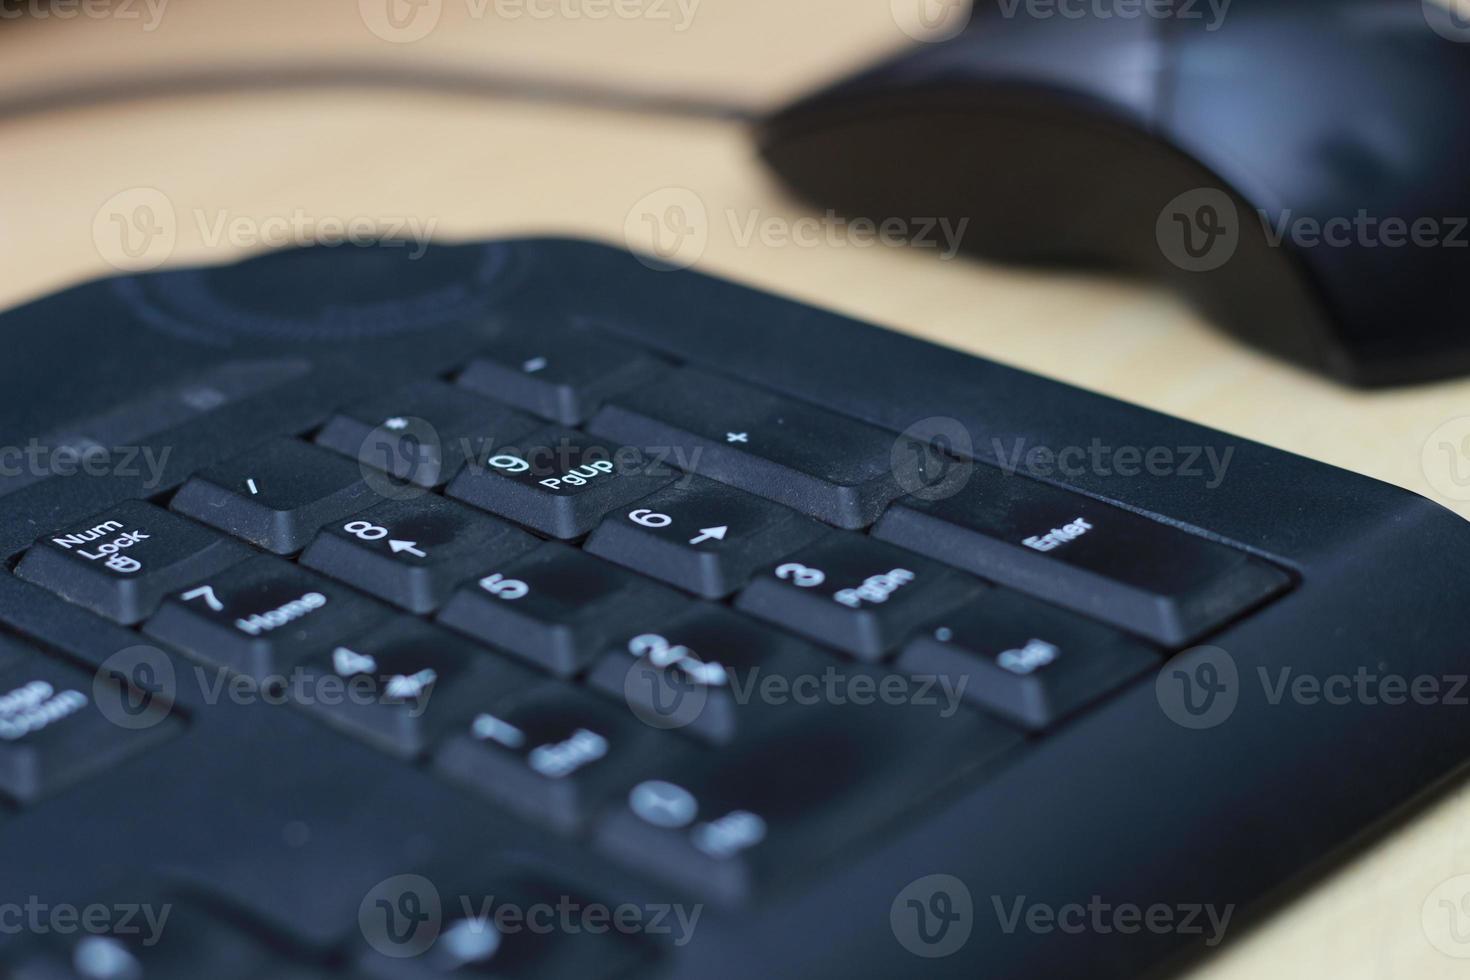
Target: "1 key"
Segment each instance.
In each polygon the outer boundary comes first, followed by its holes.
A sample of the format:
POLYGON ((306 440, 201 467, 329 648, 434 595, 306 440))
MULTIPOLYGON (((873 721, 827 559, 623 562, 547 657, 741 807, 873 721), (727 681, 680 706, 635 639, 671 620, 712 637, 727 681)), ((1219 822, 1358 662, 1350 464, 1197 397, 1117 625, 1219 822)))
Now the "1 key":
POLYGON ((435 768, 450 778, 488 796, 529 819, 546 822, 563 833, 576 833, 621 784, 637 777, 678 749, 652 728, 583 691, 559 683, 545 682, 533 689, 488 703, 470 719, 463 732, 448 741, 435 757, 435 768))

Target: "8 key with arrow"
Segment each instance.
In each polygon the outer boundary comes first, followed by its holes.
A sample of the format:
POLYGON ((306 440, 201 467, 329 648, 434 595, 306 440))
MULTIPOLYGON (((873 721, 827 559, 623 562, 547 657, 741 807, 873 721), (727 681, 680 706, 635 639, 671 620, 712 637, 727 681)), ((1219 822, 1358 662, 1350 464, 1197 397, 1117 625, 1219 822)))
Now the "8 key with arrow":
POLYGON ((459 584, 484 572, 487 566, 507 561, 536 547, 537 539, 514 526, 437 495, 425 495, 417 499, 389 501, 327 526, 301 557, 301 563, 418 614, 432 612, 444 603, 459 584))

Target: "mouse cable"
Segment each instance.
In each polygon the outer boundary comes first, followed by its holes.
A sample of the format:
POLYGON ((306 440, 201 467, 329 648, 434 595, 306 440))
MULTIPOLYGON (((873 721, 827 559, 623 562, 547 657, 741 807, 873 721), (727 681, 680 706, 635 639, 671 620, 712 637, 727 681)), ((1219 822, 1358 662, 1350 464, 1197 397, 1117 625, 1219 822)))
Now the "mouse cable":
POLYGON ((0 120, 10 120, 49 112, 188 95, 319 88, 346 88, 416 90, 479 97, 494 97, 635 114, 747 123, 760 115, 755 106, 608 86, 592 81, 571 81, 511 73, 418 66, 403 68, 377 63, 345 63, 338 65, 278 65, 256 69, 237 67, 188 69, 140 76, 111 76, 56 87, 32 94, 0 95, 0 120))

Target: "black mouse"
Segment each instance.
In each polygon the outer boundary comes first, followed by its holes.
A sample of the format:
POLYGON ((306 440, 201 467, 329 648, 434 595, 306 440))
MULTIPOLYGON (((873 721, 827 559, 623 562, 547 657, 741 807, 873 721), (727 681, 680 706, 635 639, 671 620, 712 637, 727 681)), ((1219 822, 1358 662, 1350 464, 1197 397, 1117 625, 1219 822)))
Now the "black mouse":
POLYGON ((1470 329, 1464 304, 1470 270, 1470 24, 1428 0, 978 0, 967 29, 949 41, 934 43, 800 101, 762 122, 761 154, 790 187, 811 201, 847 214, 923 228, 936 218, 964 228, 962 248, 994 260, 1107 266, 1162 278, 1180 287, 1220 324, 1264 348, 1357 385, 1385 385, 1470 372, 1470 329))

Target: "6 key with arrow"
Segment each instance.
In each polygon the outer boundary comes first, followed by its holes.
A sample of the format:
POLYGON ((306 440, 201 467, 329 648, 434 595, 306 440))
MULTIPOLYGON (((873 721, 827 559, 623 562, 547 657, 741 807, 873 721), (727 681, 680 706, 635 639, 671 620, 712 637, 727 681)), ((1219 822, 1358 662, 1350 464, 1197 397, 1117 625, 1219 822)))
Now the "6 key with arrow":
POLYGON ((823 524, 778 504, 711 480, 690 476, 671 486, 609 515, 589 538, 585 550, 706 598, 722 598, 738 590, 758 569, 812 542, 824 532, 823 524))

